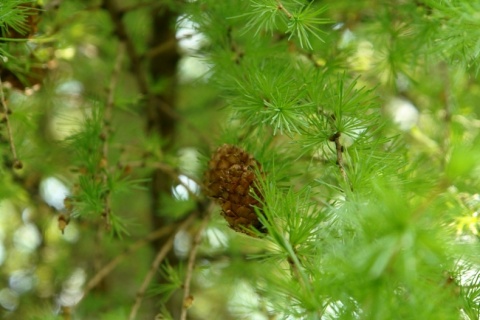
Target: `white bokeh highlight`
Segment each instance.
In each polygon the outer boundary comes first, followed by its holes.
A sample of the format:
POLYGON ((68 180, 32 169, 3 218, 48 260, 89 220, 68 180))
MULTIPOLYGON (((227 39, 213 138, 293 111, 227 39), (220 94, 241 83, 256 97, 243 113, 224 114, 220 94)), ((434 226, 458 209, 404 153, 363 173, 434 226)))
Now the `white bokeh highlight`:
POLYGON ((188 200, 190 196, 190 192, 196 194, 198 194, 199 190, 199 187, 197 183, 191 179, 184 175, 179 175, 179 179, 182 183, 175 186, 172 191, 175 198, 175 199, 180 200, 188 200))
POLYGON ((387 111, 391 116, 393 120, 398 126, 402 131, 407 131, 413 128, 418 123, 419 117, 419 112, 417 108, 409 101, 403 98, 393 98, 387 103, 386 108, 387 111))
POLYGON ((58 179, 54 177, 49 177, 42 181, 40 187, 40 192, 42 197, 47 204, 53 207, 59 211, 65 209, 64 202, 65 198, 69 195, 69 191, 67 187, 58 179))

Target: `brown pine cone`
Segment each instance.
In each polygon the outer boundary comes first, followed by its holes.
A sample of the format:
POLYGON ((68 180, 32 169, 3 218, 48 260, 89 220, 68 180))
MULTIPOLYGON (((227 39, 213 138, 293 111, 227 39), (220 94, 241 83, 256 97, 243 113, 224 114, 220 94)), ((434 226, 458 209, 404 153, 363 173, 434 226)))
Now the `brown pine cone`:
POLYGON ((255 183, 256 179, 255 168, 261 169, 260 165, 252 156, 242 149, 232 145, 224 144, 214 152, 209 163, 209 167, 205 175, 205 179, 208 195, 216 199, 222 209, 222 214, 233 230, 253 235, 247 231, 252 226, 260 231, 265 232, 264 228, 259 220, 253 206, 260 207, 261 203, 252 196, 250 192, 254 192, 259 198, 261 195, 255 183))

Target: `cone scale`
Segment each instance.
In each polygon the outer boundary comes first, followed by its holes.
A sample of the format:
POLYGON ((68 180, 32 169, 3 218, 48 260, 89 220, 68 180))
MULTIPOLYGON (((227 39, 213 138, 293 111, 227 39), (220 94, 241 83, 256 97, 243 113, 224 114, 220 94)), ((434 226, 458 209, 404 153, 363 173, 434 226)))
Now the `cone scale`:
POLYGON ((249 153, 238 147, 228 144, 224 144, 213 153, 205 177, 208 195, 216 200, 222 209, 221 213, 232 229, 236 231, 251 234, 248 230, 252 227, 264 232, 263 227, 255 211, 254 207, 260 208, 261 204, 252 194, 256 194, 258 199, 261 195, 255 183, 257 178, 255 172, 256 169, 261 171, 261 166, 249 153))

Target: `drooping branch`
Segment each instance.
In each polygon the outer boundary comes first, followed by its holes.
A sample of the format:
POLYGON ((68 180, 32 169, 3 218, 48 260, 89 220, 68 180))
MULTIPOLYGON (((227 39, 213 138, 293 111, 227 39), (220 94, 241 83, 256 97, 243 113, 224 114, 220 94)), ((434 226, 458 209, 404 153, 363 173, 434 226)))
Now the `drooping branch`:
POLYGON ((181 231, 187 228, 198 216, 198 212, 193 213, 174 230, 163 244, 157 254, 151 266, 149 271, 146 275, 137 293, 136 297, 135 302, 132 308, 128 319, 131 320, 135 319, 139 309, 141 305, 146 291, 148 287, 156 273, 160 265, 173 246, 173 242, 176 234, 181 231))
MULTIPOLYGON (((108 175, 108 158, 109 146, 108 142, 111 131, 111 124, 112 112, 114 105, 114 96, 115 90, 121 71, 121 64, 123 57, 125 44, 120 42, 109 85, 107 89, 107 99, 103 116, 103 129, 101 134, 102 146, 101 154, 102 153, 100 166, 102 170, 101 178, 104 185, 107 185, 108 175)), ((105 220, 106 226, 108 229, 110 226, 110 215, 111 211, 110 200, 110 195, 108 191, 104 198, 104 210, 102 214, 105 220)))
POLYGON ((191 305, 193 301, 193 297, 190 293, 191 282, 197 254, 199 246, 200 245, 203 233, 207 225, 210 220, 211 214, 210 215, 211 210, 208 210, 207 215, 205 215, 201 224, 197 231, 193 241, 192 247, 190 251, 185 279, 184 282, 184 290, 182 307, 181 311, 180 320, 187 320, 187 310, 191 305))
POLYGON ((131 254, 138 250, 140 248, 170 233, 177 226, 173 225, 169 225, 161 228, 152 232, 144 238, 137 241, 124 250, 123 253, 117 256, 111 261, 104 266, 89 280, 84 289, 84 297, 103 280, 107 276, 115 269, 118 264, 124 260, 131 254))

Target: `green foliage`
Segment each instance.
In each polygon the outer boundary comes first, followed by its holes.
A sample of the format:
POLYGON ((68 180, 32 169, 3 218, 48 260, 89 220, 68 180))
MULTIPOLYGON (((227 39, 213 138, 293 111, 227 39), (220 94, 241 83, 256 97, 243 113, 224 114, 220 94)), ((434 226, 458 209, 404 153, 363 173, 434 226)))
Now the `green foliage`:
POLYGON ((456 1, 426 1, 426 3, 434 9, 434 13, 435 21, 442 22, 436 26, 437 39, 432 45, 441 50, 441 54, 447 57, 453 63, 461 63, 462 67, 473 68, 478 73, 479 67, 477 62, 480 51, 480 43, 478 39, 478 28, 479 22, 476 18, 480 5, 478 2, 456 1), (443 45, 438 45, 439 41, 443 45))
POLYGON ((240 118, 245 120, 245 124, 254 127, 265 124, 273 128, 273 133, 288 134, 298 133, 303 124, 303 116, 307 113, 305 109, 310 108, 310 103, 301 101, 305 91, 305 86, 298 86, 291 77, 292 69, 288 68, 283 70, 278 69, 278 65, 274 64, 273 66, 266 66, 262 68, 260 73, 252 70, 249 77, 243 81, 237 80, 236 97, 235 108, 240 118))
POLYGON ((328 19, 318 17, 325 11, 325 7, 313 8, 312 3, 306 4, 296 1, 284 1, 268 0, 266 1, 251 1, 251 9, 248 13, 234 18, 244 17, 248 17, 246 25, 246 32, 254 28, 256 36, 265 31, 272 33, 278 31, 283 31, 289 35, 289 40, 294 37, 299 41, 301 47, 312 49, 312 44, 310 39, 314 37, 322 42, 322 39, 319 34, 324 32, 318 25, 331 23, 328 19))
POLYGON ((167 283, 160 285, 154 287, 149 290, 151 295, 154 296, 159 297, 159 303, 165 304, 175 292, 182 284, 184 277, 184 269, 182 265, 174 267, 167 262, 160 268, 159 272, 166 281, 167 283))
POLYGON ((5 97, 0 103, 0 274, 5 278, 0 289, 0 313, 7 319, 66 319, 70 317, 81 319, 178 319, 182 313, 193 319, 478 319, 480 315, 479 235, 480 85, 478 75, 479 38, 478 1, 458 0, 388 1, 300 0, 109 1, 40 1, 42 17, 33 35, 27 17, 35 12, 21 5, 30 1, 7 0, 0 3, 0 78, 5 97), (225 143, 241 147, 259 162, 255 182, 258 188, 256 213, 267 231, 249 230, 247 235, 230 230, 202 181, 212 150, 225 143), (56 176, 57 189, 47 184, 56 176))
POLYGON ((6 0, 1 3, 0 9, 0 34, 5 35, 8 31, 12 29, 21 34, 24 35, 28 32, 28 27, 26 17, 32 14, 32 9, 28 5, 35 2, 35 0, 6 0))
MULTIPOLYGON (((351 66, 331 69, 319 67, 318 55, 328 61, 332 52, 322 48, 309 54, 290 44, 289 51, 279 43, 260 42, 259 46, 270 46, 272 53, 261 57, 247 54, 254 48, 244 38, 250 36, 240 33, 231 43, 241 44, 245 57, 228 61, 220 54, 211 57, 214 65, 221 65, 222 69, 215 70, 236 119, 240 120, 240 127, 253 128, 259 136, 280 135, 276 142, 292 152, 300 152, 288 169, 305 168, 300 178, 291 177, 290 188, 278 188, 273 166, 261 184, 263 206, 259 211, 268 230, 268 237, 262 237, 266 250, 251 256, 269 265, 270 274, 259 276, 267 285, 252 285, 258 289, 280 317, 350 319, 358 317, 369 319, 402 318, 428 318, 457 319, 463 302, 451 296, 457 283, 449 284, 444 273, 456 270, 455 262, 462 256, 463 249, 439 216, 445 203, 433 199, 447 192, 445 174, 449 182, 466 177, 475 169, 478 152, 470 147, 452 152, 446 166, 428 171, 419 163, 437 157, 434 148, 413 154, 404 148, 412 148, 407 135, 398 131, 387 118, 389 110, 381 106, 391 93, 401 91, 399 79, 404 76, 411 86, 428 76, 419 68, 418 59, 428 58, 432 64, 445 58, 434 53, 444 42, 435 42, 436 50, 432 51, 432 12, 405 3, 401 11, 379 10, 377 16, 355 26, 356 38, 346 46, 339 45, 338 50, 352 50, 338 66, 351 66), (419 302, 433 295, 438 306, 429 308, 419 302), (366 59, 365 69, 359 71, 355 59, 366 59), (372 51, 360 51, 365 42, 371 40, 372 51), (396 22, 402 16, 407 17, 407 23, 396 22), (309 175, 315 176, 314 181, 308 180, 309 175)), ((289 12, 295 4, 288 2, 271 1, 267 2, 252 2, 250 12, 236 18, 250 17, 246 27, 258 36, 265 31, 271 34, 288 29, 287 33, 298 35, 300 47, 311 50, 312 46, 301 40, 303 36, 294 32, 294 22, 289 22, 281 6, 289 12)), ((414 127, 412 137, 422 143, 429 143, 414 127)), ((227 44, 223 50, 240 50, 227 44)), ((463 52, 443 47, 444 52, 463 52)), ((207 35, 212 25, 204 24, 207 35)), ((324 34, 327 40, 334 31, 324 34)), ((257 53, 263 54, 263 49, 255 48, 257 53)), ((347 10, 336 13, 347 15, 347 10)), ((443 137, 436 136, 441 144, 443 137)))

